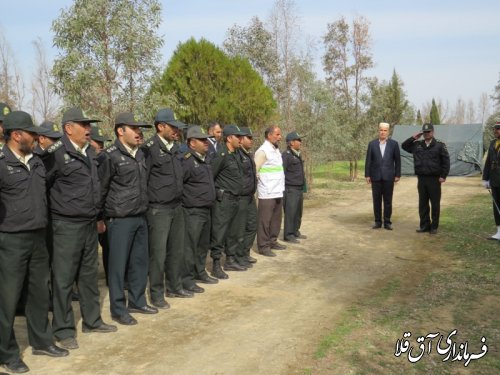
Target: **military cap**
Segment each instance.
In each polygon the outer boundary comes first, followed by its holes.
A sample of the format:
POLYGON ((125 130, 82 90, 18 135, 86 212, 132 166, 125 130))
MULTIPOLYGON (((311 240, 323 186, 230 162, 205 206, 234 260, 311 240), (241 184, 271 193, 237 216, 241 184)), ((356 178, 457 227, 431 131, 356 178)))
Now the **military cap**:
POLYGON ((306 137, 300 135, 295 131, 288 133, 286 137, 286 142, 289 142, 295 140, 301 140, 301 138, 306 137))
POLYGON ((102 130, 97 126, 92 126, 91 129, 90 138, 95 141, 100 142, 107 142, 111 141, 111 139, 105 136, 102 130))
POLYGON ((248 137, 251 138, 253 137, 253 134, 250 128, 248 127, 241 127, 240 130, 244 133, 243 135, 248 137))
POLYGON ((173 126, 179 129, 182 129, 187 127, 187 125, 179 121, 177 121, 176 117, 173 111, 169 108, 167 108, 159 110, 155 117, 155 124, 158 123, 165 123, 169 125, 173 126))
POLYGON ((206 139, 210 137, 206 132, 204 129, 197 125, 193 125, 188 128, 187 133, 187 139, 195 138, 196 139, 206 139))
POLYGON ((5 103, 0 103, 0 121, 3 121, 6 115, 10 113, 11 111, 10 107, 5 103))
POLYGON ((49 121, 44 121, 40 126, 42 132, 40 134, 50 138, 60 138, 64 135, 60 131, 60 129, 58 125, 53 122, 49 121))
POLYGON ((39 127, 34 125, 32 118, 29 114, 23 111, 11 111, 4 119, 3 124, 4 130, 23 130, 27 132, 30 132, 38 134, 43 133, 43 130, 39 127))
POLYGON ((223 130, 223 135, 226 136, 232 135, 241 136, 245 135, 245 134, 237 125, 229 124, 231 125, 226 125, 223 130))
POLYGON ((150 128, 153 126, 144 122, 136 121, 133 114, 129 112, 125 112, 117 115, 115 121, 115 127, 118 126, 123 125, 141 127, 150 128))
POLYGON ((422 128, 422 132, 427 132, 434 131, 434 127, 432 123, 425 123, 422 128))
POLYGON ((68 122, 80 122, 84 123, 97 122, 101 122, 101 120, 87 118, 84 114, 81 108, 75 107, 71 107, 64 112, 62 119, 62 123, 63 125, 68 122))
POLYGON ((500 121, 496 121, 493 127, 495 128, 493 129, 500 129, 500 121))

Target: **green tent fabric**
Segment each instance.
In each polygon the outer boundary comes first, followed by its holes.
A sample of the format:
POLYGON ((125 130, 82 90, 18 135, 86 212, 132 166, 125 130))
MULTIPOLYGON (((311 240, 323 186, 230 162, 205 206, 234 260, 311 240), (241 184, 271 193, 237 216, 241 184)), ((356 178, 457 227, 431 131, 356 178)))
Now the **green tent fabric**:
MULTIPOLYGON (((463 176, 474 175, 480 173, 482 165, 483 151, 483 128, 482 124, 464 124, 462 125, 434 125, 434 137, 439 140, 443 141, 447 146, 450 157, 450 176, 463 176)), ((407 125, 396 125, 393 132, 392 139, 396 140, 400 146, 407 139, 416 133, 421 132, 421 126, 407 125)), ((413 156, 405 151, 401 147, 402 169, 402 175, 414 175, 413 156)))

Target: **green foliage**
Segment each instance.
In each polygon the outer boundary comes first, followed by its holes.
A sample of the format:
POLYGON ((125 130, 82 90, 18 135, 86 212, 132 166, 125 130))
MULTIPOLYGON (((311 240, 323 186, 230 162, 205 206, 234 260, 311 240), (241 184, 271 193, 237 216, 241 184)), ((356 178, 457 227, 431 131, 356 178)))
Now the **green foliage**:
POLYGON ((111 126, 116 113, 124 110, 137 112, 143 114, 145 110, 142 101, 149 87, 150 82, 157 72, 157 64, 161 58, 160 51, 163 41, 157 34, 161 19, 161 6, 158 0, 75 0, 71 7, 61 10, 60 16, 53 22, 54 44, 60 51, 54 62, 53 71, 55 91, 64 99, 66 105, 77 105, 103 119, 105 124, 111 126))
POLYGON ((432 100, 432 104, 430 112, 430 122, 435 125, 440 124, 441 124, 440 115, 439 116, 439 111, 435 102, 434 97, 432 100))
POLYGON ((186 42, 179 44, 161 78, 151 91, 159 93, 161 97, 176 96, 179 106, 177 113, 187 123, 206 124, 213 119, 225 124, 230 123, 236 123, 241 126, 249 126, 255 129, 261 127, 272 116, 275 105, 271 92, 264 84, 261 77, 252 68, 248 61, 239 57, 229 57, 212 43, 204 39, 197 41, 193 38, 186 42))
POLYGON ((417 113, 416 121, 416 125, 423 125, 423 122, 420 110, 418 110, 417 113))
POLYGON ((386 122, 392 125, 401 124, 413 124, 415 116, 414 111, 409 102, 406 98, 406 94, 403 88, 404 84, 394 69, 391 81, 380 83, 375 79, 370 82, 370 87, 371 93, 369 115, 372 123, 386 122))

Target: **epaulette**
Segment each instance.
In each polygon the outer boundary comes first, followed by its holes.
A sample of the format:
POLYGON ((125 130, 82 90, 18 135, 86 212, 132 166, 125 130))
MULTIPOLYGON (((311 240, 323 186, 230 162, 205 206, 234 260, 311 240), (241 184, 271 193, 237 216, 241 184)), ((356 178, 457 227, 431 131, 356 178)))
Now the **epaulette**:
POLYGON ((186 159, 186 160, 190 158, 192 155, 190 152, 188 152, 184 155, 184 159, 186 159))
POLYGON ((107 154, 108 153, 111 153, 115 151, 116 149, 117 151, 117 147, 114 145, 111 146, 106 149, 107 154))
POLYGON ((153 138, 155 137, 151 138, 147 141, 145 142, 144 146, 149 148, 150 147, 154 145, 155 143, 155 139, 153 138))
POLYGON ((52 153, 54 152, 62 146, 63 144, 61 140, 58 140, 58 141, 51 145, 47 150, 48 153, 52 153))

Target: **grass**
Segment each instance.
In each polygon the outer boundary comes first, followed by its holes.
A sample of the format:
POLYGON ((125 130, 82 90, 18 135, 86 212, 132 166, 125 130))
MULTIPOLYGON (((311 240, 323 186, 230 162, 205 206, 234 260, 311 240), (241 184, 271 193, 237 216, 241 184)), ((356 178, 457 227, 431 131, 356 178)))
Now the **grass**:
POLYGON ((336 161, 314 167, 312 175, 313 181, 313 189, 323 189, 346 190, 351 189, 361 183, 364 183, 364 161, 358 161, 358 177, 354 183, 350 180, 349 161, 336 161))
POLYGON ((440 243, 435 249, 444 260, 442 266, 419 276, 417 282, 409 283, 404 274, 389 280, 375 295, 352 306, 331 331, 319 344, 314 356, 314 371, 308 368, 309 374, 336 373, 373 374, 450 374, 455 373, 500 374, 500 316, 498 312, 500 305, 500 247, 498 242, 483 240, 492 229, 491 202, 488 196, 482 195, 474 198, 460 206, 447 209, 442 212, 440 243), (394 355, 396 340, 402 338, 403 332, 410 331, 414 334, 409 343, 417 348, 416 337, 438 331, 445 336, 456 328, 459 334, 453 340, 458 343, 469 341, 469 352, 480 353, 480 337, 485 336, 489 351, 483 358, 471 362, 466 369, 463 361, 443 362, 443 357, 435 352, 426 355, 418 362, 412 365, 403 354, 398 358, 394 355))

